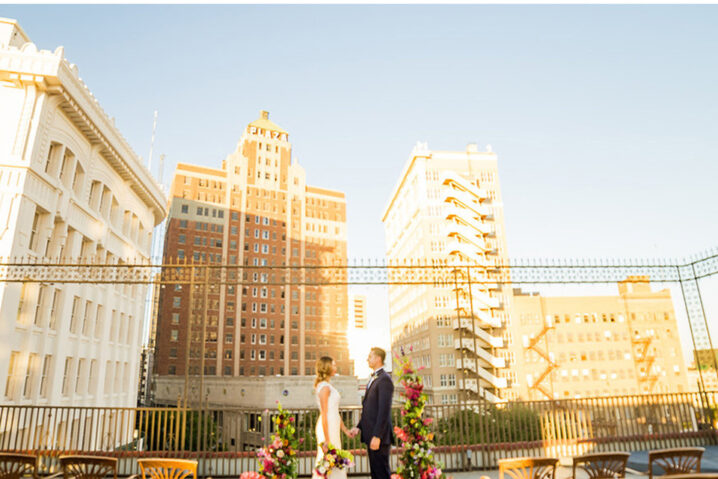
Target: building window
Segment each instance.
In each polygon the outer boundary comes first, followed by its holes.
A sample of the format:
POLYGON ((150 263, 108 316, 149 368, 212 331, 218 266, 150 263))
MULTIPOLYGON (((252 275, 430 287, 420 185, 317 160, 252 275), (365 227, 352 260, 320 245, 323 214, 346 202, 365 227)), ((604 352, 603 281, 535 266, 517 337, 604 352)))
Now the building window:
POLYGON ((47 386, 48 378, 50 371, 52 360, 52 356, 47 354, 44 358, 40 380, 39 392, 39 396, 43 398, 47 398, 47 386))
POLYGON ((14 395, 15 386, 19 367, 18 366, 20 352, 16 351, 12 351, 10 355, 10 359, 6 381, 5 392, 5 396, 9 399, 13 399, 14 395))
POLYGON ((64 367, 62 385, 61 392, 63 396, 67 396, 69 392, 69 387, 71 370, 72 366, 72 358, 68 357, 67 356, 64 367))

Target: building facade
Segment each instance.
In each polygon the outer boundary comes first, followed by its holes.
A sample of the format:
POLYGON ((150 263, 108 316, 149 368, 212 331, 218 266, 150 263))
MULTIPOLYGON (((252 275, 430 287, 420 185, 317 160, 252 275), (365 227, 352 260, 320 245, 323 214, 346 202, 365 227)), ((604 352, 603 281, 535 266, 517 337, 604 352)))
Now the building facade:
MULTIPOLYGON (((41 264, 65 261, 106 264, 148 263, 153 229, 166 215, 165 199, 155 181, 78 75, 77 67, 66 60, 61 46, 53 52, 38 49, 14 20, 0 19, 0 212, 2 227, 0 234, 0 258, 20 258, 41 264)), ((0 371, 5 404, 49 404, 59 406, 135 406, 142 328, 147 291, 144 285, 94 283, 80 279, 77 283, 0 283, 0 371)), ((38 276, 38 266, 28 274, 38 276)))
MULTIPOLYGON (((346 264, 346 199, 342 192, 307 185, 304 169, 292 157, 288 133, 269 119, 268 113, 263 111, 244 131, 235 152, 229 155, 218 169, 179 163, 173 179, 164 250, 164 263, 177 261, 200 265, 228 265, 227 280, 224 284, 209 284, 207 290, 191 292, 187 285, 166 285, 160 292, 155 370, 159 376, 183 376, 188 365, 189 376, 221 376, 227 378, 243 376, 313 375, 316 358, 328 354, 336 359, 339 374, 352 376, 353 370, 347 347, 348 298, 346 286, 311 285, 301 270, 288 270, 283 267, 346 264), (203 359, 196 356, 198 350, 204 350, 203 359)), ((316 268, 313 279, 320 284, 324 271, 316 268)))
POLYGON ((358 330, 365 330, 367 327, 367 307, 366 302, 367 300, 366 295, 358 294, 349 294, 349 324, 351 328, 358 330))
POLYGON ((386 255, 390 264, 416 262, 424 264, 441 264, 456 271, 456 284, 444 286, 401 284, 401 279, 389 285, 389 307, 393 351, 411 355, 415 365, 424 367, 424 383, 431 402, 448 403, 480 398, 496 401, 504 399, 508 376, 504 335, 511 298, 510 291, 496 280, 503 274, 495 266, 507 260, 503 207, 498 177, 497 156, 489 149, 481 153, 473 143, 464 151, 433 151, 420 142, 414 149, 395 187, 383 216, 387 247, 386 255))
POLYGON ((677 392, 688 392, 688 376, 682 351, 670 289, 652 291, 648 276, 632 276, 618 283, 618 296, 570 296, 548 297, 514 290, 511 331, 516 345, 516 379, 513 384, 516 394, 525 399, 555 399, 615 395, 677 392))

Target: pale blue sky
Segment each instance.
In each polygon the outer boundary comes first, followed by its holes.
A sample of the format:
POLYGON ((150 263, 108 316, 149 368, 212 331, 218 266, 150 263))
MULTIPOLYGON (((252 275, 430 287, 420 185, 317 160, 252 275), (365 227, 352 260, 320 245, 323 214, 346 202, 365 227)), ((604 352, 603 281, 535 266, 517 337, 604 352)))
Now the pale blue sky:
POLYGON ((160 153, 167 154, 166 179, 177 161, 217 166, 234 148, 244 126, 266 108, 275 122, 287 129, 310 183, 346 191, 348 200, 350 257, 383 257, 384 243, 380 214, 415 141, 427 141, 432 149, 463 149, 468 142, 492 145, 499 158, 510 252, 511 256, 651 256, 688 254, 718 244, 718 196, 716 192, 718 137, 718 6, 201 6, 1 6, 0 16, 17 18, 35 44, 48 50, 64 44, 67 57, 79 66, 80 74, 139 154, 148 157, 153 110, 160 110, 154 166, 160 153))

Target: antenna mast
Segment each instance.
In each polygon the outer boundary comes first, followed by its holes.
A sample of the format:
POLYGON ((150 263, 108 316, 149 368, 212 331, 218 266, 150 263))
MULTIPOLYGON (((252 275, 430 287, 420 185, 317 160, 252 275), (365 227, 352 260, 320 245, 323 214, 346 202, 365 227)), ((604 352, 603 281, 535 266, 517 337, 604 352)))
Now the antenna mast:
POLYGON ((163 178, 163 172, 164 166, 165 154, 161 154, 160 156, 159 167, 159 181, 161 188, 161 189, 164 193, 165 189, 163 178))

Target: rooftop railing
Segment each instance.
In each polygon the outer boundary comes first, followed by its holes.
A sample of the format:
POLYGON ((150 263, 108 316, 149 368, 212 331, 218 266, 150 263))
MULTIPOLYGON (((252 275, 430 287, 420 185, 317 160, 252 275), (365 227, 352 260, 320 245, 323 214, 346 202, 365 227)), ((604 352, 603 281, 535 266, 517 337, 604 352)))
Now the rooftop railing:
MULTIPOLYGON (((497 404, 485 401, 445 405, 427 405, 425 415, 434 418, 431 428, 435 436, 435 454, 449 471, 496 467, 500 458, 543 455, 563 457, 595 452, 622 450, 626 451, 718 444, 716 417, 718 410, 718 390, 707 393, 686 393, 601 397, 547 401, 520 401, 497 404)), ((45 456, 45 466, 50 467, 57 456, 70 453, 118 456, 122 475, 137 472, 136 457, 192 457, 200 460, 200 476, 238 476, 241 472, 256 469, 254 450, 263 445, 270 436, 271 417, 276 411, 238 408, 214 408, 210 405, 204 411, 178 407, 130 408, 55 407, 47 406, 0 406, 0 450, 30 452, 45 456)), ((314 435, 318 414, 316 409, 289 410, 295 415, 298 435, 304 439, 300 454, 300 475, 310 475, 317 446, 314 435)), ((368 473, 368 463, 359 440, 343 437, 343 448, 357 450, 357 465, 353 473, 368 473)), ((351 426, 358 422, 360 410, 354 407, 341 410, 344 423, 351 426)), ((394 408, 394 424, 399 424, 400 409, 394 408)))

